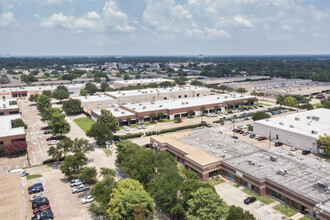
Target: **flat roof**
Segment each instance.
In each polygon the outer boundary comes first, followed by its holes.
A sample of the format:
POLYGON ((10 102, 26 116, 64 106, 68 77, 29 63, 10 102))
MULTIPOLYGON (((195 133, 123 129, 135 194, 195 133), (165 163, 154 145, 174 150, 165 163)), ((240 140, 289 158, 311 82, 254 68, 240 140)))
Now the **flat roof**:
POLYGON ((104 95, 95 95, 91 96, 83 96, 75 97, 72 99, 77 99, 81 101, 83 103, 91 102, 102 101, 109 101, 114 100, 114 99, 108 96, 104 95))
MULTIPOLYGON (((57 85, 42 85, 38 86, 32 86, 18 87, 14 87, 2 88, 0 89, 0 93, 8 92, 23 91, 36 91, 41 90, 39 91, 49 90, 53 90, 57 88, 57 85)), ((85 84, 67 84, 62 86, 65 86, 69 89, 67 90, 78 88, 84 88, 85 86, 85 84)), ((100 84, 94 83, 95 84, 98 86, 100 84)))
POLYGON ((114 83, 127 84, 127 85, 132 84, 136 84, 141 83, 139 84, 153 83, 157 83, 169 81, 173 81, 174 80, 159 78, 153 78, 149 79, 145 79, 131 80, 119 80, 114 82, 114 83))
POLYGON ((330 135, 330 110, 323 108, 318 109, 287 115, 261 120, 253 122, 255 124, 263 125, 279 129, 284 130, 291 133, 295 133, 315 138, 315 140, 319 136, 325 134, 330 135))
POLYGON ((17 109, 19 108, 17 104, 15 104, 14 105, 10 105, 10 103, 16 101, 16 103, 17 103, 17 100, 15 99, 4 99, 6 100, 0 99, 0 110, 9 109, 17 109))
POLYGON ((162 88, 146 89, 134 90, 130 90, 111 92, 107 92, 104 94, 108 94, 115 97, 132 96, 140 95, 153 94, 174 93, 182 91, 210 91, 209 89, 201 87, 196 87, 192 86, 190 87, 178 87, 162 88))
POLYGON ((203 96, 202 95, 198 97, 191 97, 176 99, 157 101, 132 104, 128 104, 122 105, 137 112, 155 111, 165 109, 174 109, 183 108, 213 104, 221 103, 227 101, 232 101, 236 100, 238 101, 242 99, 250 98, 254 98, 254 96, 250 96, 235 94, 219 94, 215 95, 203 96))
MULTIPOLYGON (((255 146, 239 141, 235 141, 231 137, 220 134, 214 130, 206 128, 200 128, 181 135, 178 132, 176 141, 188 146, 199 149, 221 160, 222 162, 259 179, 266 179, 271 181, 318 203, 322 203, 325 208, 330 209, 330 203, 328 202, 330 195, 329 191, 325 193, 319 190, 314 187, 318 181, 326 183, 330 185, 330 164, 301 154, 294 153, 288 150, 281 148, 272 148, 269 150, 264 150, 255 146), (281 169, 287 171, 287 175, 283 176, 276 173, 281 169), (270 156, 274 156, 278 157, 277 162, 270 161, 270 156), (249 161, 253 162, 250 165, 249 161)), ((166 138, 163 142, 168 142, 166 138)), ((177 147, 174 143, 173 147, 177 147)))
POLYGON ((25 131, 24 127, 22 127, 12 128, 11 121, 12 121, 18 118, 21 118, 21 115, 17 114, 13 115, 10 115, 0 116, 0 137, 4 137, 18 135, 25 135, 25 131))
POLYGON ((113 107, 106 108, 102 109, 97 109, 92 111, 98 115, 101 115, 101 110, 107 110, 111 112, 114 117, 123 117, 130 116, 135 117, 135 114, 119 107, 117 106, 119 105, 113 104, 113 107))

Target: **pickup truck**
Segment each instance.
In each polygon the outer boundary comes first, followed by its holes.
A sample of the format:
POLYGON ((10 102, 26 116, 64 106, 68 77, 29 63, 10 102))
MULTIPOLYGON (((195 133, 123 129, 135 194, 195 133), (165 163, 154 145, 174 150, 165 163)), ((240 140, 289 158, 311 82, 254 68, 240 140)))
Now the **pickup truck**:
POLYGON ((77 179, 74 179, 76 180, 72 180, 70 183, 71 188, 72 187, 77 186, 83 184, 83 182, 77 179))
POLYGON ((78 193, 84 191, 86 191, 90 189, 90 186, 87 184, 83 185, 85 184, 80 184, 82 185, 77 186, 72 189, 72 192, 73 194, 78 193))

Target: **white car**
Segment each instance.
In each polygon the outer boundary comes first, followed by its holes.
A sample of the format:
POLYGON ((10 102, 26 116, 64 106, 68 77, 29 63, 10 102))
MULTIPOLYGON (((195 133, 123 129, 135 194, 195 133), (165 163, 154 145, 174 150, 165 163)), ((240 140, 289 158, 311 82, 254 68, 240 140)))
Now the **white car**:
POLYGON ((124 126, 124 130, 127 131, 129 131, 129 128, 126 126, 124 126))
POLYGON ((83 184, 83 182, 77 179, 73 180, 75 181, 71 181, 70 186, 72 187, 77 186, 83 184))
POLYGON ((42 198, 45 196, 43 194, 39 193, 37 194, 36 194, 29 199, 30 202, 32 202, 36 199, 38 198, 42 198))
POLYGON ((48 142, 48 145, 56 145, 61 141, 57 140, 52 140, 48 142))
POLYGON ((22 176, 20 177, 28 176, 29 175, 29 171, 25 170, 22 170, 20 175, 22 176))
POLYGON ((94 197, 90 195, 86 196, 88 197, 83 198, 81 202, 83 203, 81 204, 84 204, 92 202, 94 199, 94 197))
POLYGON ((146 125, 142 125, 142 128, 145 129, 146 129, 146 125))

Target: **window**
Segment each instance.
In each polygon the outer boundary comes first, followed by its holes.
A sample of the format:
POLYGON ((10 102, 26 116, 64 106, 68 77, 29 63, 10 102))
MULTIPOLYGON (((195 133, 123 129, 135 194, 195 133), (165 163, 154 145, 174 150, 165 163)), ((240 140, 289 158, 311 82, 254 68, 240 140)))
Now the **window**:
POLYGON ((187 98, 187 95, 184 95, 185 98, 187 98))
POLYGON ((181 98, 181 95, 179 95, 178 98, 181 98))
POLYGON ((9 112, 9 114, 19 114, 19 111, 11 111, 13 112, 9 112))
POLYGON ((4 112, 0 112, 0 115, 4 115, 4 112))
POLYGON ((0 141, 0 145, 3 145, 5 143, 2 141, 0 141))
POLYGON ((199 95, 201 94, 197 93, 197 97, 201 96, 199 95))

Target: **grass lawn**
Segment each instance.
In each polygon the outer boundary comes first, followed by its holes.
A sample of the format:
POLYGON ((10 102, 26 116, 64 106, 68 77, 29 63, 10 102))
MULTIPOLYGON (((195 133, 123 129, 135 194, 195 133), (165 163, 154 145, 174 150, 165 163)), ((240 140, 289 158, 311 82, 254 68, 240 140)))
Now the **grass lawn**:
POLYGON ((255 105, 257 106, 261 105, 268 106, 272 106, 269 104, 259 102, 255 105))
POLYGON ((175 120, 164 119, 163 120, 158 122, 159 123, 164 123, 173 122, 175 120))
POLYGON ((79 118, 72 120, 86 133, 88 131, 95 122, 89 118, 88 117, 82 117, 84 118, 79 118))
POLYGON ((292 209, 293 208, 288 207, 281 203, 277 205, 272 208, 287 216, 288 217, 290 217, 296 214, 298 212, 292 209))
POLYGON ((298 219, 299 220, 310 220, 312 219, 306 216, 304 216, 298 219))
POLYGON ((247 189, 243 189, 242 191, 249 195, 254 197, 258 200, 266 204, 267 205, 273 203, 275 200, 267 196, 260 196, 247 189))
POLYGON ((213 186, 220 184, 226 181, 224 181, 224 180, 219 177, 214 177, 216 178, 210 179, 206 182, 213 186))
POLYGON ((43 176, 40 174, 34 174, 26 176, 27 181, 28 180, 36 178, 39 178, 43 176))
POLYGON ((235 184, 233 186, 236 188, 238 188, 242 185, 238 184, 235 184))

